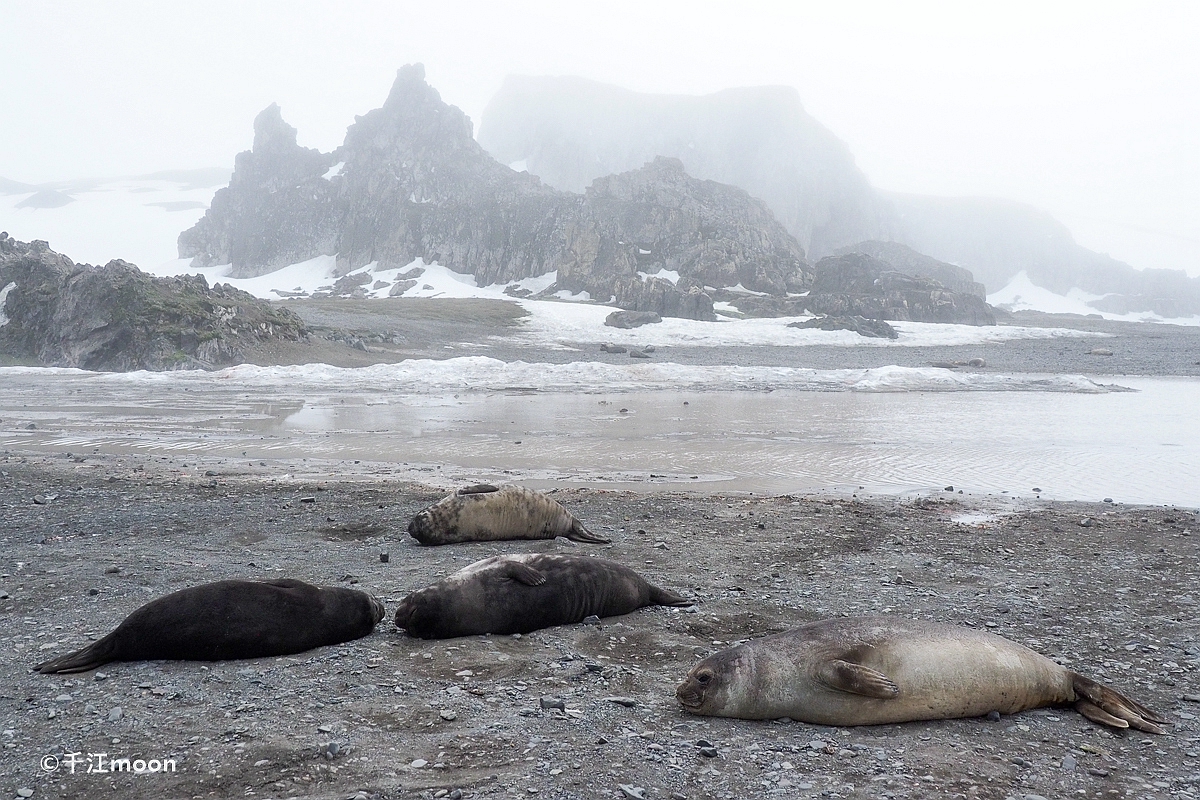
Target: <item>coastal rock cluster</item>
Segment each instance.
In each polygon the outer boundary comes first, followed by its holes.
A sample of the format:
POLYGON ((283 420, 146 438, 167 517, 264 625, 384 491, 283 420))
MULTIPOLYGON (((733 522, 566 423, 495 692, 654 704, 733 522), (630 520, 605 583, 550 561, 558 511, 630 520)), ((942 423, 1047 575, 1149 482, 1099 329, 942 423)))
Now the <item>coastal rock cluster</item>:
POLYGON ((227 285, 209 286, 203 276, 153 277, 118 259, 100 267, 77 263, 50 249, 46 241, 19 242, 0 232, 0 358, 16 363, 110 371, 212 368, 243 362, 245 348, 278 339, 299 340, 305 335, 305 325, 297 316, 227 285))

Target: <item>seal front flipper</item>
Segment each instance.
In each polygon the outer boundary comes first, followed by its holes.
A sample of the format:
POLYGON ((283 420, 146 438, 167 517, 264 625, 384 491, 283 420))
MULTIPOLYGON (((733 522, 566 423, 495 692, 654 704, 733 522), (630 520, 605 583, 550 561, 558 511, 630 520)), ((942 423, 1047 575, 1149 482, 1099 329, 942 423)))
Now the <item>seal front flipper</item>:
POLYGON ((531 567, 521 561, 508 561, 503 564, 501 573, 503 577, 511 579, 528 586, 539 586, 546 583, 546 575, 540 571, 531 567))
POLYGON ((899 694, 899 689, 894 682, 883 673, 865 666, 838 659, 832 659, 822 663, 817 669, 816 676, 819 681, 830 688, 840 691, 880 699, 893 699, 899 694))
POLYGON ((458 496, 493 493, 499 491, 499 487, 487 484, 477 484, 460 488, 455 492, 458 496))
POLYGON ((1117 728, 1132 727, 1149 733, 1162 734, 1167 733, 1159 724, 1166 724, 1168 720, 1144 706, 1125 697, 1111 688, 1071 671, 1072 686, 1077 698, 1074 707, 1083 716, 1095 722, 1117 728))
POLYGON ((586 543, 604 544, 611 543, 610 539, 601 537, 587 529, 578 519, 572 521, 571 529, 566 536, 569 540, 586 543))

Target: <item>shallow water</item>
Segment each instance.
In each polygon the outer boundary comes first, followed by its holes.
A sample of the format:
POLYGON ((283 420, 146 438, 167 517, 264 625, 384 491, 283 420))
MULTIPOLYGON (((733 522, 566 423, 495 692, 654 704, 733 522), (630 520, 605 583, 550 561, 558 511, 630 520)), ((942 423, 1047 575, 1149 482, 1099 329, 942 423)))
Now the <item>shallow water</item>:
POLYGON ((1043 498, 1200 506, 1200 437, 1194 411, 1200 404, 1200 380, 1189 378, 1120 379, 1139 391, 1101 394, 1025 392, 908 392, 894 393, 658 390, 587 394, 516 389, 416 395, 278 380, 247 383, 194 374, 121 380, 76 371, 5 371, 0 377, 0 449, 34 453, 200 455, 234 459, 299 458, 394 463, 419 477, 440 466, 455 478, 502 479, 508 470, 537 485, 567 482, 612 487, 799 493, 823 490, 899 493, 956 487, 971 492, 1032 496, 1036 487, 1043 498))

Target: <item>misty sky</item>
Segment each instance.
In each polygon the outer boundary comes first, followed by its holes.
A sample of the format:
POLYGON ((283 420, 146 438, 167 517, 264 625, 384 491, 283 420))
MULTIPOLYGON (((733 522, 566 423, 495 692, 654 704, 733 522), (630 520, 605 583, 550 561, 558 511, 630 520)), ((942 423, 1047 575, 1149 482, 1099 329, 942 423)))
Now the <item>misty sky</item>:
POLYGON ((276 101, 304 145, 329 150, 338 145, 353 117, 381 104, 400 64, 423 61, 429 82, 476 121, 506 74, 571 74, 651 92, 704 93, 732 86, 780 84, 796 86, 808 111, 846 142, 871 181, 882 189, 933 194, 1002 196, 1038 205, 1067 223, 1081 243, 1140 266, 1200 269, 1200 3, 951 3, 630 3, 126 2, 0 2, 0 19, 6 32, 0 52, 0 176, 30 183, 232 164, 235 153, 250 147, 254 114, 276 101))

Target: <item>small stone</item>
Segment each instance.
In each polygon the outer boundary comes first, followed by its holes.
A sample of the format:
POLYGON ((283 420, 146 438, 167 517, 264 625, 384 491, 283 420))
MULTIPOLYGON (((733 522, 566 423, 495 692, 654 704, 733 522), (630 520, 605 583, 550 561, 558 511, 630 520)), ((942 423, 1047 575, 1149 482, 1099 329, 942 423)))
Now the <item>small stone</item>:
POLYGON ((665 550, 669 548, 665 541, 658 541, 652 546, 656 549, 661 549, 665 550))
POLYGON ((1109 497, 1105 497, 1107 498, 1103 498, 1102 502, 1107 503, 1114 503, 1113 498, 1109 497))
POLYGON ((644 788, 627 784, 618 784, 618 787, 624 796, 633 800, 645 800, 645 790, 644 788))
POLYGON ((93 676, 93 680, 98 682, 107 679, 108 675, 107 673, 97 671, 93 676))
POLYGON ((390 559, 390 556, 388 552, 381 552, 379 555, 379 561, 382 563, 389 563, 390 559))
POLYGON ((954 487, 953 485, 949 485, 944 488, 944 491, 948 492, 952 492, 954 491, 954 487))
POLYGON ((322 725, 317 728, 317 732, 327 734, 332 732, 332 728, 326 725, 322 725))
POLYGON ((455 673, 456 676, 466 678, 473 677, 475 673, 472 670, 466 669, 459 671, 455 673))
POLYGON ((710 748, 714 746, 709 740, 705 739, 699 739, 695 744, 696 747, 706 748, 710 748))
POLYGON ((622 696, 610 696, 603 699, 606 701, 611 702, 627 708, 632 708, 638 705, 638 701, 634 698, 622 696))
POLYGON ((218 473, 212 470, 206 470, 204 474, 207 477, 215 477, 219 474, 218 473))
POLYGON ((596 615, 589 615, 583 619, 582 624, 589 625, 600 626, 601 622, 600 618, 596 615))
POLYGON ((261 767, 269 765, 271 762, 267 759, 260 759, 254 763, 254 767, 261 767))
POLYGON ((1109 349, 1105 348, 1093 348, 1088 351, 1088 355, 1111 356, 1113 355, 1113 351, 1109 349))
POLYGON ((96 596, 99 594, 99 590, 96 588, 89 588, 88 592, 89 596, 96 596))
POLYGON ((117 566, 110 566, 105 569, 105 574, 117 574, 121 572, 121 567, 117 566))
POLYGON ((565 702, 561 699, 548 696, 544 696, 540 698, 540 707, 544 710, 556 709, 565 712, 566 710, 565 702))
POLYGON ((33 796, 34 792, 32 789, 23 787, 18 789, 16 793, 19 797, 24 798, 29 798, 33 796))
POLYGON ((123 715, 123 709, 119 706, 111 709, 107 716, 107 721, 114 722, 120 720, 123 715))
POLYGON ((452 710, 448 709, 444 709, 439 712, 439 716, 446 721, 454 721, 457 717, 456 712, 452 710))
POLYGON ((1061 766, 1064 771, 1074 771, 1077 766, 1077 761, 1074 756, 1068 754, 1063 757, 1061 766))
POLYGON ((1020 757, 1010 757, 1010 762, 1016 766, 1021 767, 1027 766, 1029 762, 1024 759, 1020 757))
POLYGON ((339 743, 335 742, 329 742, 321 748, 321 753, 326 759, 331 760, 337 757, 342 749, 339 743))
POLYGON ((1090 517, 1084 517, 1079 520, 1078 525, 1081 527, 1093 527, 1095 523, 1090 517))
POLYGON ((714 747, 701 747, 699 750, 700 755, 709 758, 713 758, 717 756, 719 751, 714 747))
POLYGON ((1109 777, 1109 771, 1104 769, 1098 768, 1090 768, 1087 770, 1088 774, 1098 777, 1109 777))
POLYGON ((425 767, 428 763, 428 761, 424 759, 417 759, 412 761, 410 765, 413 768, 417 768, 417 769, 425 767))
POLYGON ((1200 703, 1200 694, 1186 693, 1182 695, 1182 699, 1189 702, 1193 702, 1200 703))

